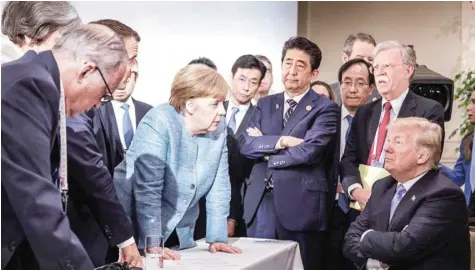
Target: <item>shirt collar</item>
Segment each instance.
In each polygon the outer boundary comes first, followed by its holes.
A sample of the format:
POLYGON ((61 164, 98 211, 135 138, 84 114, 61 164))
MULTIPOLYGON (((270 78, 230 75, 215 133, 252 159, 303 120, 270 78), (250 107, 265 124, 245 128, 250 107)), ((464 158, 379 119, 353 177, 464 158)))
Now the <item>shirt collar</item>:
POLYGON ((241 105, 243 104, 238 105, 234 104, 232 100, 233 99, 229 99, 228 110, 230 110, 235 107, 238 107, 239 108, 239 112, 246 112, 249 108, 251 104, 251 102, 246 103, 248 104, 241 105))
POLYGON ((113 100, 111 101, 114 106, 116 107, 120 107, 124 104, 128 104, 129 106, 129 108, 133 106, 133 101, 131 97, 129 97, 126 102, 119 101, 117 100, 113 100))
MULTIPOLYGON (((310 89, 310 88, 306 90, 306 91, 299 95, 293 97, 292 99, 297 103, 301 102, 300 101, 303 97, 310 89)), ((284 103, 289 99, 291 99, 284 90, 284 103)))
POLYGON ((348 115, 350 115, 354 117, 354 115, 351 115, 347 108, 342 104, 341 109, 341 118, 342 120, 346 119, 348 115))
MULTIPOLYGON (((409 89, 408 87, 400 96, 395 99, 390 101, 391 106, 394 111, 396 115, 398 115, 404 101, 408 93, 409 89)), ((384 105, 388 100, 383 97, 382 98, 382 111, 384 111, 384 105)))
POLYGON ((419 180, 424 176, 426 175, 428 171, 425 172, 414 178, 402 184, 400 183, 398 183, 398 187, 400 185, 403 185, 406 191, 406 192, 419 180))

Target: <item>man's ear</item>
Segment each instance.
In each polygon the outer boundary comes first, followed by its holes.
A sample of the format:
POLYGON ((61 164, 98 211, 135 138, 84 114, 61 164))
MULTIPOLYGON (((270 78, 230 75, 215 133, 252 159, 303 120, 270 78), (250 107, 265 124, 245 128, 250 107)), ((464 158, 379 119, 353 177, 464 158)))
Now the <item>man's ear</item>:
POLYGON ((342 53, 342 55, 341 60, 342 58, 342 63, 346 63, 349 59, 349 57, 346 53, 342 53))
POLYGON ((80 83, 85 79, 88 77, 92 76, 92 74, 96 69, 97 68, 96 65, 88 62, 85 62, 79 71, 77 78, 78 83, 80 83))
POLYGON ((419 151, 418 156, 417 163, 420 164, 425 164, 430 158, 430 154, 428 150, 424 148, 419 151))
POLYGON ((317 69, 313 70, 312 73, 311 82, 313 82, 317 80, 319 74, 319 70, 317 69))
POLYGON ((410 78, 415 71, 415 67, 411 65, 408 65, 408 69, 406 70, 407 74, 407 77, 410 78))

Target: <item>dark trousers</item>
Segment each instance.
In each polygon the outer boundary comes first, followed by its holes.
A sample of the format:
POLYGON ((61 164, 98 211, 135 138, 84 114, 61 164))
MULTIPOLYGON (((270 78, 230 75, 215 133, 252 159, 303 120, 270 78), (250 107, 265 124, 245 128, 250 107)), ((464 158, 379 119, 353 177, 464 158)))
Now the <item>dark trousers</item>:
POLYGON ((352 262, 348 260, 343 256, 342 249, 343 244, 345 235, 349 227, 350 223, 350 212, 356 210, 350 209, 349 213, 344 213, 338 205, 336 200, 334 206, 333 204, 332 215, 327 233, 326 234, 325 255, 324 257, 325 269, 332 270, 350 270, 357 269, 352 262))
POLYGON ((290 240, 295 241, 299 244, 300 252, 304 268, 304 270, 324 270, 323 257, 323 248, 325 237, 325 232, 317 231, 310 231, 300 232, 290 231, 284 228, 277 217, 275 222, 278 238, 282 240, 290 240))
POLYGON ((276 239, 276 224, 275 226, 276 216, 273 195, 272 191, 266 190, 263 195, 261 202, 258 208, 255 216, 248 226, 247 231, 248 237, 259 238, 272 239, 276 239))

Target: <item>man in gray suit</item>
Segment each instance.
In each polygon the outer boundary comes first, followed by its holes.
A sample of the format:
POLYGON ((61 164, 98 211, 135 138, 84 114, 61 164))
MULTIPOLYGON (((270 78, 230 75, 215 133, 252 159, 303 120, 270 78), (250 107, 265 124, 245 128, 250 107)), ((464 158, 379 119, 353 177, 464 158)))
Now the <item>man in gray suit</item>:
MULTIPOLYGON (((374 49, 376 46, 376 40, 369 34, 360 32, 358 33, 349 35, 345 41, 342 53, 342 63, 345 63, 349 60, 357 58, 363 59, 372 65, 373 61, 373 57, 372 54, 374 49)), ((341 105, 340 82, 336 82, 330 85, 336 99, 337 104, 341 105)), ((371 102, 381 97, 378 92, 373 85, 372 94, 368 97, 368 102, 371 102)))

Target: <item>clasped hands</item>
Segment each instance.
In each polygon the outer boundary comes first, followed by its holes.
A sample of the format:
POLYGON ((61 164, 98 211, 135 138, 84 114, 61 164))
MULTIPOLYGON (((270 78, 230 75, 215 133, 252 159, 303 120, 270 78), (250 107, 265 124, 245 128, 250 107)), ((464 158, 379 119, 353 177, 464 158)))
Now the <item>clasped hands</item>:
MULTIPOLYGON (((209 251, 212 253, 221 252, 234 254, 238 254, 242 253, 242 250, 236 247, 234 247, 226 243, 211 243, 209 246, 209 251)), ((172 250, 168 248, 164 248, 164 259, 169 260, 180 260, 181 258, 180 254, 176 251, 172 250)), ((162 252, 162 249, 159 247, 154 247, 150 248, 147 248, 147 253, 155 253, 157 254, 162 252)))
MULTIPOLYGON (((279 141, 281 148, 287 148, 296 146, 304 142, 304 140, 296 137, 290 136, 282 136, 279 141)), ((255 127, 248 127, 246 131, 249 136, 256 137, 263 136, 262 132, 257 128, 255 127)))

